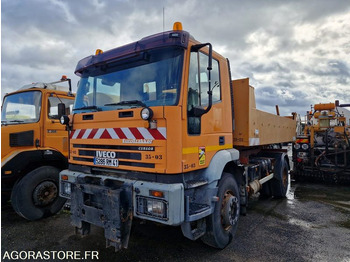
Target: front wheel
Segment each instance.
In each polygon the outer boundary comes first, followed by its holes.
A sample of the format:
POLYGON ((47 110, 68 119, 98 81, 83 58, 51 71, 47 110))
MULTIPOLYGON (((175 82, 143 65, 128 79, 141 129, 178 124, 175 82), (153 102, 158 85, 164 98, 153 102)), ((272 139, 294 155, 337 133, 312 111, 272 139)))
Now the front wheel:
POLYGON ((59 174, 60 170, 51 166, 42 166, 30 172, 19 181, 13 188, 11 196, 11 202, 16 213, 29 220, 36 220, 53 215, 59 211, 63 206, 65 202, 64 198, 59 197, 59 174))
POLYGON ((207 229, 205 235, 201 238, 204 243, 213 247, 221 249, 225 248, 232 240, 235 233, 237 229, 239 216, 240 212, 240 197, 238 187, 236 182, 234 178, 231 174, 227 173, 223 173, 223 175, 219 182, 218 187, 218 194, 219 200, 216 204, 213 213, 209 216, 208 216, 206 221, 207 225, 207 229))

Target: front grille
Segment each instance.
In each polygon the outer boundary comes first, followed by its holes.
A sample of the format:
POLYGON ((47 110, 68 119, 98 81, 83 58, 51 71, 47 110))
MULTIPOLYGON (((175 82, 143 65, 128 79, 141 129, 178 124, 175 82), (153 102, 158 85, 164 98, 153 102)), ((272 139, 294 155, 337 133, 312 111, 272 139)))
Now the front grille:
MULTIPOLYGON (((101 145, 79 144, 72 144, 73 149, 74 149, 71 156, 74 161, 84 162, 89 165, 94 165, 94 159, 104 157, 103 154, 107 152, 109 154, 113 153, 113 159, 117 159, 118 163, 118 168, 128 167, 149 168, 155 168, 155 163, 149 163, 150 159, 146 158, 148 163, 142 162, 143 158, 141 151, 145 153, 155 151, 155 146, 135 146, 113 145, 101 145), (136 151, 138 152, 131 152, 136 151)), ((108 156, 105 157, 108 158, 108 156)))
POLYGON ((73 144, 73 148, 95 149, 103 149, 107 150, 108 149, 117 150, 144 151, 155 151, 155 148, 152 146, 129 146, 111 145, 98 145, 80 144, 73 144))
POLYGON ((15 133, 11 133, 9 136, 9 141, 10 147, 25 146, 33 146, 34 144, 34 131, 32 130, 28 131, 27 131, 15 133))

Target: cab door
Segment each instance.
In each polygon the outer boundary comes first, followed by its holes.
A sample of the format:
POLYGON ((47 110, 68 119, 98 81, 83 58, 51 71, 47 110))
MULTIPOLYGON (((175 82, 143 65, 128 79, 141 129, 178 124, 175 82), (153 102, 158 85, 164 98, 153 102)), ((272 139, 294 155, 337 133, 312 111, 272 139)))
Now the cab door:
POLYGON ((183 125, 183 172, 204 168, 208 166, 213 155, 219 150, 232 147, 232 113, 230 105, 229 80, 227 64, 226 60, 213 54, 212 65, 212 69, 210 72, 210 81, 209 81, 208 60, 208 55, 205 51, 199 50, 198 52, 190 52, 188 76, 187 97, 185 119, 183 125), (209 84, 212 91, 212 107, 207 113, 201 116, 195 116, 194 111, 195 107, 207 108, 209 103, 208 96, 209 84))
POLYGON ((68 157, 68 133, 66 129, 65 125, 60 124, 58 112, 58 103, 64 103, 66 108, 66 115, 70 115, 73 105, 74 101, 74 97, 68 97, 51 93, 47 93, 43 104, 46 113, 44 117, 45 119, 45 127, 43 133, 44 147, 54 149, 62 153, 66 157, 68 157))
POLYGON ((4 98, 2 109, 1 146, 2 165, 6 162, 6 158, 10 159, 14 156, 12 154, 23 150, 27 151, 31 149, 36 150, 36 148, 39 144, 41 140, 41 131, 40 127, 41 119, 42 92, 38 90, 27 90, 29 91, 18 92, 7 95, 4 98))

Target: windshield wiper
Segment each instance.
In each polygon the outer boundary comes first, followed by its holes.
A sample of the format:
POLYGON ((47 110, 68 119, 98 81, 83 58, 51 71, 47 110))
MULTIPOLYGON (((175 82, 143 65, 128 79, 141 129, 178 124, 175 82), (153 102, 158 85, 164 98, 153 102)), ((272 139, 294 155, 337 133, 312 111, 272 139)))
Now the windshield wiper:
POLYGON ((12 120, 7 122, 18 123, 22 123, 25 121, 21 120, 12 120))
POLYGON ((86 106, 78 108, 74 108, 73 111, 78 110, 90 109, 94 109, 98 111, 102 111, 100 110, 102 109, 94 105, 90 106, 86 106))
POLYGON ((20 120, 2 120, 1 123, 2 126, 6 126, 10 124, 8 123, 22 123, 26 121, 20 120))
POLYGON ((138 100, 130 100, 128 101, 124 101, 116 103, 111 103, 103 105, 106 106, 110 106, 125 105, 132 105, 134 104, 139 105, 143 107, 147 107, 142 101, 138 100))

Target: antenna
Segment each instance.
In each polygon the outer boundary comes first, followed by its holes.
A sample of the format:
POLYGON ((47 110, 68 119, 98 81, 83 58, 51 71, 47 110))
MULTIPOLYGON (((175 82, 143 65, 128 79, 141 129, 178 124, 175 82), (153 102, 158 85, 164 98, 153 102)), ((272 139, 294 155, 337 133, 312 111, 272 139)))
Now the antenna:
POLYGON ((163 5, 163 33, 165 30, 165 9, 163 5))

